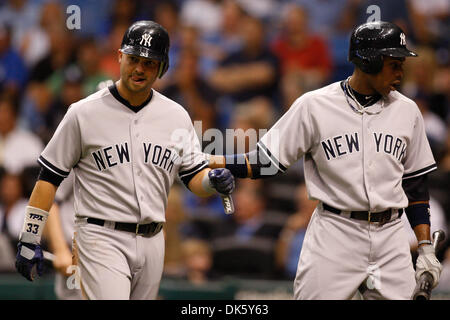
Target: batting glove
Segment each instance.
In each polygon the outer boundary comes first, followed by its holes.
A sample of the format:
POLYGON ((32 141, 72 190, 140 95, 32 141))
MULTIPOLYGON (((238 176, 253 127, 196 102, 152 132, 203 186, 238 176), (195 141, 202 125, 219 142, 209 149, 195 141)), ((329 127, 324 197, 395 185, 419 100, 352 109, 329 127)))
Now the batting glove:
POLYGON ((230 170, 223 168, 219 168, 221 169, 214 169, 208 172, 209 181, 211 186, 220 193, 223 194, 227 195, 232 193, 235 187, 235 182, 234 177, 230 171, 230 170))
POLYGON ((442 269, 442 267, 439 261, 435 255, 435 248, 431 245, 425 245, 418 248, 418 257, 416 263, 416 274, 415 272, 416 281, 418 281, 421 275, 425 272, 429 272, 433 277, 434 281, 433 288, 437 286, 442 269))
POLYGON ((30 281, 34 280, 36 271, 39 276, 42 276, 44 267, 44 262, 43 253, 40 245, 33 244, 20 242, 18 244, 18 251, 16 257, 16 262, 15 264, 17 271, 30 281))

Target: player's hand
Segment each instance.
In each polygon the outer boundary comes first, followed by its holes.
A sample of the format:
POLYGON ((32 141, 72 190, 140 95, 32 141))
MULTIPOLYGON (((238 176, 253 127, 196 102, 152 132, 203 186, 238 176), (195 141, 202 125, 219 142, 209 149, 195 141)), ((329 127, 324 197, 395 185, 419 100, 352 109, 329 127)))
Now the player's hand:
POLYGON ((30 281, 33 281, 35 276, 35 272, 40 276, 43 274, 44 262, 43 253, 40 245, 33 244, 20 242, 18 244, 18 251, 16 257, 16 262, 15 264, 17 271, 30 281))
POLYGON ((221 169, 214 169, 208 172, 208 174, 211 186, 219 192, 219 193, 227 195, 232 193, 235 187, 235 182, 234 177, 231 173, 230 170, 223 168, 219 168, 221 169))
POLYGON ((442 267, 439 261, 435 255, 435 248, 431 245, 424 245, 418 248, 418 257, 416 263, 416 274, 415 272, 416 281, 418 281, 420 277, 424 272, 428 272, 432 275, 434 280, 433 287, 436 287, 439 282, 439 278, 442 270, 442 267))
POLYGON ((63 248, 65 249, 58 251, 54 253, 53 265, 54 269, 62 275, 67 277, 71 275, 72 274, 67 272, 67 271, 72 264, 72 255, 71 251, 67 248, 63 248))

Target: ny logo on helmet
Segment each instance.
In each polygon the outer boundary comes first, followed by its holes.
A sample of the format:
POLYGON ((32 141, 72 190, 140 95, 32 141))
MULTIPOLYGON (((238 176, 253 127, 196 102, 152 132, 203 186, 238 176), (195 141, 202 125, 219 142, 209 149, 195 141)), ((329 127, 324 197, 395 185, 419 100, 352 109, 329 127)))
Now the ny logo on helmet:
POLYGON ((406 45, 406 37, 404 33, 401 33, 400 36, 400 45, 406 45))
POLYGON ((146 33, 142 35, 141 40, 139 44, 142 45, 147 46, 145 47, 150 47, 151 45, 152 36, 150 34, 146 33))

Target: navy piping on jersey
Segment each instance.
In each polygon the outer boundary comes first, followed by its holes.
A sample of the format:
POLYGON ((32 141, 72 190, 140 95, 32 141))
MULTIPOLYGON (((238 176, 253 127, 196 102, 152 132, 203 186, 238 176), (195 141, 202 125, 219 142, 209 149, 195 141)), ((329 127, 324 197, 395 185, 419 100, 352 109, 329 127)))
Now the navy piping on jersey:
POLYGON ((153 95, 153 91, 152 89, 149 96, 141 105, 137 106, 133 106, 125 99, 119 93, 115 83, 111 85, 108 88, 111 94, 121 103, 131 110, 136 113, 143 109, 150 101, 152 99, 153 95))
POLYGON ((267 156, 271 161, 280 171, 284 172, 288 169, 286 167, 281 164, 275 156, 273 156, 269 149, 260 141, 257 144, 261 149, 267 156))
POLYGON ((71 172, 67 172, 60 169, 51 164, 51 163, 41 156, 37 160, 39 164, 44 167, 56 174, 64 178, 66 178, 69 174, 71 172))
POLYGON ((437 164, 435 163, 431 165, 416 171, 411 173, 405 174, 403 175, 403 179, 407 179, 415 177, 426 174, 437 169, 437 164))
MULTIPOLYGON (((347 83, 348 87, 352 92, 358 103, 364 107, 368 107, 376 103, 382 96, 379 94, 369 95, 365 95, 360 93, 356 91, 352 88, 347 83)), ((344 91, 344 94, 351 98, 353 100, 354 100, 352 96, 347 92, 346 87, 345 80, 344 80, 340 82, 341 89, 344 91)))
POLYGON ((194 168, 181 172, 178 174, 183 183, 187 186, 191 180, 198 172, 202 170, 208 166, 208 162, 204 161, 203 162, 194 167, 194 168))

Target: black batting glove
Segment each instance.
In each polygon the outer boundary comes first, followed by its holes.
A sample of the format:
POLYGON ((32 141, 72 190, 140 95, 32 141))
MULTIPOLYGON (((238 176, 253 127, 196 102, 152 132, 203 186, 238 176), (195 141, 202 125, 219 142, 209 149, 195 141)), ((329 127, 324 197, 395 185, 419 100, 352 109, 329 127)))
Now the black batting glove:
POLYGON ((221 169, 215 169, 211 170, 208 174, 211 186, 220 193, 226 195, 231 194, 234 190, 235 186, 235 182, 234 177, 230 171, 230 170, 223 168, 219 168, 221 169))
POLYGON ((44 268, 44 262, 43 253, 40 245, 33 244, 21 242, 19 242, 17 248, 18 246, 18 251, 16 257, 16 261, 15 266, 18 272, 23 276, 30 281, 33 281, 36 275, 42 276, 44 268))

